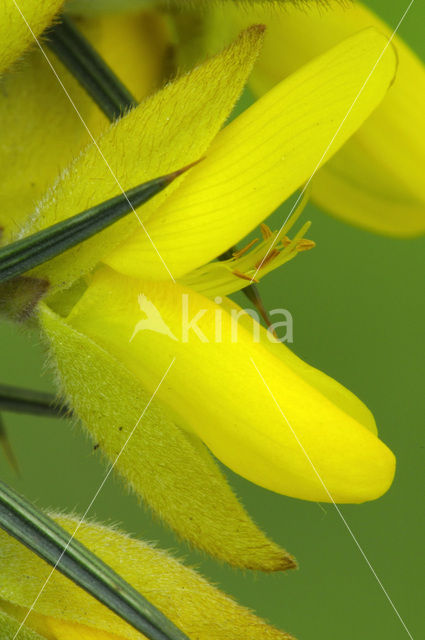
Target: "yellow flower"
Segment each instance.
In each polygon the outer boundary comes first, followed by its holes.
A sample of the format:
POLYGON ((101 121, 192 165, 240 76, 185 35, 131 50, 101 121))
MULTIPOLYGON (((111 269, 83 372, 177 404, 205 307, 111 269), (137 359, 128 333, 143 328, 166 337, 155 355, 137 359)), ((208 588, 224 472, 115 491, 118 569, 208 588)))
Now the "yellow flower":
MULTIPOLYGON (((189 638, 201 640, 281 640, 290 639, 289 635, 270 626, 212 586, 196 572, 187 568, 164 552, 111 528, 97 524, 83 522, 75 537, 117 572, 180 628, 189 638)), ((55 570, 18 635, 23 640, 138 640, 145 637, 61 574, 55 570)), ((0 532, 0 640, 10 640, 16 632, 29 607, 33 604, 50 570, 44 562, 4 532, 0 532)), ((55 520, 72 534, 79 522, 75 517, 56 515, 55 520)))
MULTIPOLYGON (((333 380, 303 363, 281 344, 273 344, 256 323, 260 342, 252 342, 250 327, 240 326, 237 341, 232 341, 232 303, 226 299, 219 305, 210 299, 247 285, 245 277, 260 276, 310 245, 298 236, 292 242, 277 236, 272 260, 264 260, 271 246, 269 232, 260 247, 220 265, 204 265, 251 230, 307 179, 387 41, 373 29, 352 37, 286 80, 219 132, 252 67, 262 39, 262 28, 251 28, 228 49, 148 98, 144 103, 107 129, 97 141, 119 182, 127 187, 186 164, 207 153, 203 161, 139 211, 150 241, 133 216, 32 272, 49 280, 52 293, 40 310, 40 321, 48 337, 65 396, 109 459, 115 459, 147 404, 149 408, 117 463, 117 471, 176 531, 196 545, 237 566, 274 570, 295 566, 291 557, 265 538, 240 506, 204 445, 233 470, 267 488, 304 499, 355 502, 376 498, 389 488, 394 472, 394 457, 377 437, 373 418, 359 400, 333 380), (153 331, 139 332, 131 339, 143 315, 139 309, 140 294, 157 309, 169 330, 168 335, 153 331), (199 329, 209 342, 181 339, 181 307, 186 294, 191 316, 205 310, 199 329), (331 494, 324 489, 253 365, 257 366, 331 494), (151 397, 174 356, 175 361, 163 386, 151 397), (222 313, 220 341, 216 339, 216 315, 222 313), (85 277, 97 265, 94 276, 85 277)), ((33 232, 117 193, 117 184, 93 144, 80 155, 43 198, 23 232, 33 232)), ((393 78, 396 58, 389 47, 327 154, 334 154, 379 103, 393 78)))
MULTIPOLYGON (((154 396, 165 408, 166 414, 192 437, 201 438, 212 452, 229 467, 246 478, 268 489, 294 497, 318 501, 357 502, 376 498, 386 491, 392 480, 394 469, 394 457, 377 437, 373 416, 359 400, 336 382, 301 361, 284 345, 270 342, 264 329, 259 342, 254 339, 248 323, 232 330, 231 303, 226 300, 220 305, 178 284, 125 278, 106 267, 97 271, 87 291, 61 326, 59 318, 47 310, 43 312, 45 329, 53 337, 60 371, 71 380, 70 363, 60 342, 69 343, 72 330, 88 337, 118 360, 132 373, 147 392, 152 395, 171 362, 175 359, 164 384, 154 396), (157 330, 141 331, 130 341, 135 328, 142 316, 137 299, 141 293, 155 306, 175 339, 157 330), (189 318, 199 317, 196 330, 183 335, 181 321, 186 300, 189 318), (308 453, 329 492, 325 491, 303 450, 308 453), (217 313, 220 313, 220 340, 216 341, 217 313), (270 389, 261 382, 256 367, 270 389), (274 397, 285 417, 277 410, 274 397), (301 449, 294 432, 302 444, 301 449)), ((89 384, 90 369, 87 364, 83 384, 89 384)), ((98 437, 104 442, 108 436, 105 432, 98 437)))
MULTIPOLYGON (((395 35, 393 42, 398 58, 398 69, 394 84, 379 107, 334 158, 317 174, 312 184, 312 198, 323 209, 348 222, 382 234, 409 237, 425 233, 425 193, 423 187, 423 174, 425 163, 425 66, 399 36, 395 35)), ((359 2, 346 4, 333 0, 325 7, 313 2, 296 8, 289 3, 282 12, 277 1, 265 5, 259 2, 247 11, 237 7, 215 8, 209 18, 203 18, 210 25, 205 34, 207 50, 224 43, 223 24, 231 33, 254 21, 264 22, 268 27, 264 50, 252 76, 251 85, 257 95, 261 95, 293 71, 352 34, 372 26, 390 38, 393 30, 371 11, 359 2)))
MULTIPOLYGON (((117 194, 120 186, 127 188, 183 166, 205 155, 205 159, 140 210, 107 230, 29 273, 50 283, 49 296, 40 309, 40 323, 47 336, 64 395, 109 459, 114 461, 131 433, 131 440, 115 465, 130 487, 143 497, 178 533, 196 545, 237 566, 274 570, 294 567, 294 560, 256 527, 237 500, 204 444, 231 469, 267 488, 303 499, 354 502, 376 498, 389 488, 394 472, 394 457, 376 436, 373 418, 359 400, 333 380, 305 364, 281 344, 273 344, 257 323, 253 323, 259 341, 252 341, 250 326, 240 326, 237 340, 233 341, 231 301, 213 302, 211 298, 236 291, 311 245, 302 238, 305 227, 291 241, 284 235, 292 222, 275 235, 264 228, 265 239, 252 252, 239 254, 220 265, 208 263, 247 234, 307 180, 332 138, 333 142, 322 162, 329 159, 363 123, 383 98, 392 81, 397 61, 385 37, 372 28, 354 35, 287 78, 224 129, 220 130, 242 89, 260 50, 264 28, 255 26, 242 34, 229 48, 147 98, 141 105, 107 128, 65 167, 16 235, 30 234, 117 194), (204 314, 198 328, 209 343, 182 340, 181 313, 183 301, 187 299, 191 315, 204 314), (135 331, 143 317, 139 306, 141 298, 157 310, 169 331, 135 331), (352 109, 357 93, 384 49, 384 55, 352 109), (175 356, 168 378, 156 394, 156 387, 175 356), (142 423, 132 431, 145 407, 142 423), (312 468, 297 439, 309 454, 312 468), (222 335, 217 338, 217 317, 222 335)), ((16 136, 31 127, 34 156, 44 134, 38 113, 18 109, 16 136)), ((18 81, 9 99, 9 108, 20 101, 18 81)), ((72 127, 61 113, 57 126, 72 127)), ((39 186, 51 176, 51 164, 39 186)), ((5 223, 11 229, 15 211, 5 223)))

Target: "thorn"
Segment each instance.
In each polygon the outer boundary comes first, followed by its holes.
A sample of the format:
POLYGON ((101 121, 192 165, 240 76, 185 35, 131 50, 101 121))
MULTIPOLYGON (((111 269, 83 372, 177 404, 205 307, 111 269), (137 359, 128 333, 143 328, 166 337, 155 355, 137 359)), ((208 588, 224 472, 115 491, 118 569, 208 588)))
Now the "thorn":
POLYGON ((182 168, 170 173, 163 177, 165 181, 170 182, 170 183, 176 179, 178 177, 204 160, 205 160, 205 156, 195 161, 190 163, 182 168))
POLYGON ((274 337, 278 339, 278 337, 274 329, 272 329, 272 324, 269 318, 263 302, 261 298, 260 293, 258 289, 255 285, 251 285, 241 290, 255 306, 259 312, 262 318, 274 337))
POLYGON ((9 440, 5 425, 0 414, 0 442, 4 452, 5 456, 13 470, 14 470, 17 476, 20 476, 20 472, 18 463, 9 440))

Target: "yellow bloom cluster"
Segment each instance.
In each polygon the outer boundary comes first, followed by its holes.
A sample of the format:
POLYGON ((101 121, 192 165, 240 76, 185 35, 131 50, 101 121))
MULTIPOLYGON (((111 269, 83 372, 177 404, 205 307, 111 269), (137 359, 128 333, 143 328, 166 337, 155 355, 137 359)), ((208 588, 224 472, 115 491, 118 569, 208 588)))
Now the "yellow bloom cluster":
MULTIPOLYGON (((424 231, 424 205, 421 178, 424 156, 424 108, 411 98, 414 87, 425 83, 424 69, 398 37, 390 44, 388 28, 364 7, 277 11, 278 2, 253 3, 243 12, 235 2, 202 10, 191 4, 186 22, 180 14, 156 9, 156 3, 121 2, 119 7, 136 13, 110 16, 117 3, 72 1, 65 7, 77 13, 89 8, 101 15, 79 17, 80 28, 142 103, 110 125, 53 55, 48 54, 88 129, 84 128, 40 51, 28 46, 55 17, 63 2, 26 0, 7 0, 0 9, 1 120, 7 124, 0 149, 3 206, 0 220, 2 243, 34 233, 145 181, 203 159, 133 215, 29 273, 47 283, 47 294, 37 310, 37 318, 56 370, 61 393, 110 461, 118 458, 115 470, 176 532, 196 546, 235 566, 272 571, 295 567, 295 561, 254 524, 230 488, 212 455, 250 481, 276 492, 306 500, 356 503, 380 497, 392 483, 396 458, 379 438, 372 414, 349 390, 299 359, 226 297, 315 244, 303 238, 307 225, 291 240, 286 236, 295 219, 275 234, 263 226, 264 240, 250 252, 240 251, 224 262, 210 262, 244 237, 313 176, 310 195, 324 208, 346 220, 386 234, 414 235, 424 231), (216 53, 159 88, 169 73, 170 44, 177 44, 181 61, 208 50, 216 53), (248 79, 259 99, 229 124, 225 124, 248 79), (197 42, 177 41, 194 17, 202 27, 197 42), (197 320, 182 329, 184 314, 197 320)), ((166 556, 111 530, 84 524, 80 537, 194 638, 284 638, 166 556)), ((62 578, 56 575, 30 618, 23 639, 136 638, 137 634, 62 578)), ((43 573, 41 563, 2 535, 0 542, 0 612, 5 629, 12 629, 35 594, 43 573), (17 585, 23 572, 29 579, 17 585)), ((60 518, 65 527, 72 527, 71 519, 60 518)))

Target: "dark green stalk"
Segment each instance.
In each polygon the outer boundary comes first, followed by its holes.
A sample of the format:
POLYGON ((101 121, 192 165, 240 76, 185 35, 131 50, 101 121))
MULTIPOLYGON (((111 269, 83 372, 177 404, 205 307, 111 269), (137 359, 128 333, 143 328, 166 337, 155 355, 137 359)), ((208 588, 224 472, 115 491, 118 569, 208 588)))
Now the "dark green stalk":
POLYGON ((157 609, 112 569, 74 538, 54 521, 5 484, 0 481, 0 527, 22 543, 113 611, 150 640, 188 640, 187 636, 182 632, 157 609))
POLYGON ((61 417, 70 416, 71 412, 68 408, 58 406, 54 395, 49 393, 33 390, 15 387, 10 385, 0 384, 0 411, 7 411, 19 413, 25 413, 48 417, 61 417))
POLYGON ((10 280, 28 271, 73 247, 104 229, 120 219, 167 187, 173 180, 186 169, 183 169, 147 182, 109 200, 27 237, 10 244, 0 249, 0 283, 10 280))
POLYGON ((111 121, 118 119, 130 109, 138 105, 137 101, 120 81, 102 58, 68 18, 62 15, 61 21, 46 33, 48 46, 56 55, 82 86, 111 121))

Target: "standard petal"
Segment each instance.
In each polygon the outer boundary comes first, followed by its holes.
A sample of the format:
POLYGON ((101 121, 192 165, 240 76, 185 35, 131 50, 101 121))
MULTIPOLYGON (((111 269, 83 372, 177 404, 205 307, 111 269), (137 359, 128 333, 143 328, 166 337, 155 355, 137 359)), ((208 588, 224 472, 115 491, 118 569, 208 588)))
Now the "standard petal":
POLYGON ((0 9, 0 74, 5 70, 22 55, 25 50, 31 46, 36 46, 35 39, 52 21, 64 3, 64 0, 45 0, 41 3, 37 0, 20 0, 16 3, 12 0, 3 0, 0 9))
POLYGON ((145 408, 150 406, 116 463, 115 469, 124 479, 127 485, 147 502, 150 506, 180 537, 217 558, 238 567, 268 571, 276 571, 294 567, 295 563, 289 554, 268 539, 252 521, 232 491, 218 467, 200 440, 178 427, 155 400, 149 405, 150 395, 143 390, 139 382, 120 362, 92 340, 74 329, 45 306, 41 311, 40 319, 51 344, 51 352, 67 403, 86 426, 95 443, 111 462, 115 460, 145 408))
MULTIPOLYGON (((244 86, 260 48, 263 35, 263 27, 253 27, 245 32, 227 49, 156 93, 109 128, 98 141, 98 147, 91 145, 63 172, 55 185, 38 205, 31 223, 26 226, 25 233, 32 233, 120 193, 118 182, 125 189, 180 168, 189 163, 200 159, 226 118, 244 86)), ((135 215, 131 216, 33 272, 40 277, 47 277, 56 287, 65 287, 90 269, 112 248, 134 231, 141 230, 140 222, 135 215)), ((144 221, 170 194, 170 189, 176 188, 177 182, 139 211, 139 218, 144 221)), ((163 277, 170 278, 159 256, 155 253, 163 277)))
POLYGON ((303 363, 294 362, 295 357, 284 345, 278 344, 280 356, 271 353, 254 331, 242 326, 218 304, 177 284, 131 280, 104 268, 96 274, 91 285, 69 316, 69 323, 95 340, 116 356, 140 381, 145 389, 153 391, 155 382, 174 356, 175 362, 157 396, 183 425, 201 438, 219 459, 242 476, 268 489, 294 497, 319 501, 360 502, 377 498, 388 489, 393 479, 395 463, 393 453, 373 434, 373 423, 366 408, 362 409, 339 384, 303 363), (140 293, 160 312, 152 315, 147 304, 139 306, 140 293), (325 491, 306 455, 306 451, 330 493, 325 491), (177 339, 173 340, 163 330, 164 323, 177 339), (261 380, 252 362, 256 364, 269 388, 261 380), (289 421, 289 427, 278 406, 289 421))
MULTIPOLYGON (((376 232, 396 236, 415 236, 425 232, 425 193, 423 187, 423 174, 425 166, 425 66, 399 36, 395 34, 393 42, 399 62, 394 83, 381 105, 334 158, 321 170, 313 184, 312 197, 323 209, 348 222, 376 232)), ((356 31, 372 26, 389 38, 393 30, 366 7, 358 2, 343 6, 340 2, 333 2, 324 10, 313 4, 300 10, 290 6, 284 13, 276 9, 267 11, 258 6, 256 11, 246 13, 229 7, 227 17, 237 30, 254 19, 263 21, 269 26, 264 49, 252 79, 252 86, 259 96, 297 68, 356 31)), ((218 36, 217 24, 209 30, 218 36)))
MULTIPOLYGON (((330 157, 358 128, 382 100, 394 75, 396 62, 394 52, 389 46, 360 96, 359 92, 388 40, 374 29, 368 29, 348 39, 285 80, 265 95, 221 132, 208 151, 207 156, 148 222, 149 233, 174 275, 178 277, 209 261, 234 244, 265 218, 311 176, 317 166, 330 157)), ((140 232, 106 259, 113 268, 129 275, 152 279, 165 278, 150 244, 140 232)))
MULTIPOLYGON (((78 530, 76 538, 102 559, 159 609, 191 638, 201 640, 279 640, 290 639, 288 635, 268 625, 212 586, 196 572, 185 567, 168 555, 143 542, 104 526, 83 522, 78 530)), ((34 601, 36 596, 40 596, 34 604, 34 615, 28 618, 28 625, 56 640, 76 640, 80 638, 92 638, 98 640, 139 640, 142 635, 80 588, 56 571, 52 575, 41 595, 40 588, 51 569, 48 565, 6 533, 0 531, 0 597, 12 606, 7 607, 10 616, 14 610, 19 620, 34 601)), ((66 516, 54 516, 57 522, 72 534, 75 530, 79 520, 66 516)))

